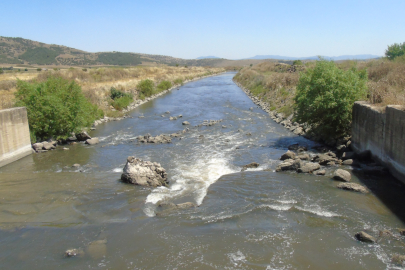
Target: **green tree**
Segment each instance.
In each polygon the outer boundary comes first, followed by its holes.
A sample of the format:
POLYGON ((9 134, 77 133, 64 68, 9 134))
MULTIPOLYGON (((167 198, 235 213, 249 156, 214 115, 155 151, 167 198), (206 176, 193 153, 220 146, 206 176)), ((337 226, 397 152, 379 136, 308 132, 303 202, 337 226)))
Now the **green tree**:
POLYGON ((394 43, 393 45, 389 46, 385 53, 386 57, 391 60, 395 59, 397 57, 401 56, 405 54, 405 42, 401 44, 394 43))
POLYGON ((58 77, 50 77, 44 83, 32 82, 33 83, 17 80, 17 91, 15 95, 17 101, 15 106, 23 106, 27 108, 29 127, 33 139, 37 138, 42 139, 54 138, 56 139, 68 137, 71 132, 79 132, 81 128, 90 126, 98 117, 102 117, 103 113, 97 106, 90 103, 83 94, 81 88, 75 81, 71 81, 58 77))
POLYGON ((293 63, 293 65, 303 65, 302 61, 300 60, 294 60, 293 63))
POLYGON ((338 68, 333 61, 319 60, 316 64, 314 68, 309 68, 306 72, 301 74, 297 86, 295 99, 296 105, 296 117, 298 121, 308 123, 314 131, 324 139, 337 138, 350 133, 352 114, 352 108, 355 101, 360 100, 366 97, 367 70, 363 70, 359 71, 354 68, 347 71, 338 68))

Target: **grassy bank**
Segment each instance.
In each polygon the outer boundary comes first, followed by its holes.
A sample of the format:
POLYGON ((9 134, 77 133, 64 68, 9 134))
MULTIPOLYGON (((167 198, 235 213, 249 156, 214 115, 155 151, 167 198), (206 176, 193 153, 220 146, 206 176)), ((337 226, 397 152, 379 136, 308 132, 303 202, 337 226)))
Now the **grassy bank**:
POLYGON ((162 66, 160 67, 145 67, 123 68, 114 67, 110 68, 95 68, 89 69, 75 68, 50 70, 37 72, 16 72, 0 74, 0 109, 10 108, 14 106, 15 102, 14 94, 16 91, 17 79, 30 82, 36 81, 41 82, 46 81, 49 77, 56 76, 69 80, 73 80, 80 85, 85 96, 92 103, 100 107, 106 114, 110 114, 110 89, 113 87, 119 90, 132 95, 135 99, 139 98, 139 92, 136 86, 143 80, 150 79, 153 83, 157 91, 159 91, 158 85, 163 81, 167 81, 174 85, 178 85, 185 81, 225 71, 221 68, 199 67, 172 67, 162 66))
MULTIPOLYGON (((332 71, 334 65, 337 70, 331 72, 324 70, 324 73, 335 74, 340 73, 343 75, 336 82, 327 80, 319 84, 325 83, 324 90, 316 91, 316 97, 307 97, 308 104, 304 104, 300 107, 295 102, 302 99, 298 94, 297 87, 301 87, 300 93, 310 93, 315 85, 317 79, 305 77, 309 74, 308 71, 312 71, 320 62, 308 62, 301 65, 292 65, 268 62, 243 68, 239 72, 234 78, 235 81, 247 89, 255 96, 269 105, 270 110, 282 113, 287 117, 295 112, 295 119, 304 118, 299 116, 305 111, 309 114, 313 110, 321 108, 323 103, 327 104, 319 111, 322 115, 334 114, 326 108, 330 107, 337 106, 334 110, 338 114, 337 118, 332 115, 332 119, 340 121, 343 113, 338 113, 341 106, 336 105, 347 98, 346 94, 350 93, 351 97, 349 104, 346 99, 345 101, 348 107, 347 111, 349 114, 345 119, 345 131, 350 130, 351 108, 352 98, 363 99, 373 104, 383 107, 389 104, 401 105, 405 105, 405 63, 404 58, 393 61, 384 59, 365 61, 344 61, 331 65, 327 64, 332 71), (352 89, 359 89, 355 91, 364 91, 357 88, 357 83, 347 84, 344 78, 349 78, 349 76, 365 76, 365 86, 364 79, 361 79, 363 84, 362 89, 366 89, 366 92, 353 93, 352 89), (336 87, 347 88, 351 84, 353 88, 349 87, 345 94, 341 96, 336 96, 336 87), (303 86, 304 81, 307 81, 307 86, 303 86), (328 95, 334 97, 328 100, 328 95), (322 95, 322 91, 327 91, 323 94, 322 95)), ((319 122, 318 127, 327 124, 319 122)), ((323 72, 317 67, 318 73, 323 72)))

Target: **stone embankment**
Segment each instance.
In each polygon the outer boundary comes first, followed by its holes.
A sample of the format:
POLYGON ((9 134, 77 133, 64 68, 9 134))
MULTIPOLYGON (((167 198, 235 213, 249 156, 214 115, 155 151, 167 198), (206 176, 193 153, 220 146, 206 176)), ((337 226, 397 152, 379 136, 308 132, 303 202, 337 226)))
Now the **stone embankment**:
POLYGON ((353 108, 352 135, 353 140, 352 147, 357 154, 364 155, 368 153, 376 160, 388 168, 392 175, 404 183, 405 183, 405 107, 389 105, 384 109, 362 102, 356 102, 353 108))

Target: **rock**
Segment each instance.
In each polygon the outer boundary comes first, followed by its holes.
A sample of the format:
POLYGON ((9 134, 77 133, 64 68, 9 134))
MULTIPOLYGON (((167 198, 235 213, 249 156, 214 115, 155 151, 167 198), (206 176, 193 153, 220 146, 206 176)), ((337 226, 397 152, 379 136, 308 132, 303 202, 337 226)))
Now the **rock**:
POLYGON ((314 163, 310 162, 305 164, 304 165, 299 168, 298 168, 297 172, 302 173, 310 173, 312 172, 320 169, 320 165, 318 163, 314 163))
POLYGON ((252 163, 245 165, 242 167, 241 171, 245 171, 250 168, 255 168, 259 167, 260 164, 255 162, 252 162, 252 163))
POLYGON ((254 111, 252 110, 255 108, 251 107, 249 109, 250 111, 254 111))
POLYGON ((344 165, 353 165, 354 162, 353 159, 348 159, 346 160, 345 160, 341 163, 344 165))
POLYGON ((78 141, 86 141, 87 139, 91 139, 91 138, 88 134, 88 133, 84 131, 78 134, 76 134, 76 137, 78 141))
POLYGON ((191 202, 186 202, 184 203, 178 204, 175 206, 179 209, 184 209, 188 208, 197 207, 197 205, 191 202))
POLYGON ((319 163, 321 165, 325 165, 331 161, 335 161, 336 160, 335 158, 325 154, 318 154, 318 156, 317 154, 313 160, 315 162, 319 163))
POLYGON ((75 135, 72 136, 67 138, 68 143, 69 142, 73 142, 78 140, 77 139, 75 135))
POLYGON ((69 148, 64 147, 63 150, 69 150, 69 148))
POLYGON ((333 179, 340 181, 349 182, 351 179, 351 174, 347 171, 340 169, 338 169, 334 172, 333 179))
POLYGON ((398 232, 399 230, 400 235, 405 236, 405 229, 398 229, 398 232))
POLYGON ((123 170, 123 175, 122 173, 121 178, 124 182, 131 183, 137 185, 156 187, 161 186, 167 186, 168 183, 166 170, 157 163, 153 163, 149 161, 144 161, 131 156, 127 158, 127 162, 123 170))
POLYGON ((300 136, 305 134, 305 133, 302 127, 296 127, 298 128, 294 129, 293 133, 300 136))
POLYGON ((247 135, 245 136, 249 136, 253 135, 249 132, 245 134, 247 135))
POLYGON ((281 160, 294 159, 295 157, 295 153, 290 151, 288 151, 282 155, 280 159, 281 160))
POLYGON ((46 142, 41 143, 43 144, 43 150, 48 150, 55 149, 55 147, 52 143, 46 142))
POLYGON ((288 146, 288 150, 292 150, 300 152, 305 151, 307 151, 307 147, 303 146, 302 146, 297 143, 298 144, 293 144, 288 146))
POLYGON ((94 145, 99 143, 99 139, 96 137, 95 137, 91 139, 87 139, 85 143, 90 145, 94 145))
POLYGON ((302 160, 310 160, 310 156, 307 154, 301 154, 296 157, 302 160))
POLYGON ((65 251, 65 256, 67 257, 71 257, 80 256, 84 254, 84 252, 80 249, 69 249, 65 251))
POLYGON ((391 259, 392 263, 396 264, 401 266, 404 265, 405 261, 405 255, 400 255, 397 254, 393 255, 391 259))
POLYGON ((170 114, 170 111, 166 111, 165 114, 170 114))
POLYGON ((32 147, 35 151, 42 150, 43 146, 43 144, 41 143, 36 143, 32 145, 32 147))
POLYGON ((222 124, 222 128, 227 128, 227 126, 223 125, 222 124))
POLYGON ((316 175, 325 175, 326 174, 326 170, 316 170, 318 171, 314 171, 313 174, 316 175))
POLYGON ((144 118, 144 116, 140 116, 137 118, 144 118))
POLYGON ((79 165, 81 164, 73 164, 72 167, 76 167, 76 168, 81 166, 79 165))
POLYGON ((191 124, 187 121, 185 121, 181 123, 183 124, 181 125, 189 125, 191 124))
POLYGON ((356 239, 362 242, 373 243, 377 240, 372 236, 368 234, 363 231, 360 232, 356 233, 355 236, 356 239))
POLYGON ((288 159, 286 160, 277 166, 276 171, 276 172, 290 170, 296 170, 301 167, 301 160, 297 159, 298 160, 288 159))
POLYGON ((364 186, 354 183, 341 183, 337 185, 337 188, 346 190, 358 192, 363 193, 368 193, 368 191, 364 186))
POLYGON ((183 116, 181 114, 177 117, 179 118, 182 118, 183 116))

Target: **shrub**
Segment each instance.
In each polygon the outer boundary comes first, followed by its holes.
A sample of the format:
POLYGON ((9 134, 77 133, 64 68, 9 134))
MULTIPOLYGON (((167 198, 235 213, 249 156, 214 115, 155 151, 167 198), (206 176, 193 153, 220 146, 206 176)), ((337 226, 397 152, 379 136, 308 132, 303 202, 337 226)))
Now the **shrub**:
POLYGON ((296 95, 294 99, 296 103, 296 117, 298 121, 305 122, 309 124, 314 131, 324 139, 335 138, 348 134, 350 131, 353 105, 356 100, 365 98, 366 94, 367 70, 358 71, 354 68, 346 71, 339 69, 334 62, 323 60, 317 61, 314 68, 308 68, 306 72, 301 74, 297 86, 296 95))
POLYGON ((115 87, 111 87, 110 90, 110 95, 111 99, 115 100, 116 99, 121 98, 119 97, 124 97, 125 95, 125 93, 116 89, 115 87))
POLYGON ((83 68, 82 71, 87 72, 87 69, 85 68, 83 68))
POLYGON ((3 68, 0 68, 0 74, 3 74, 4 73, 3 68))
POLYGON ((157 87, 158 90, 161 91, 167 90, 171 88, 172 87, 172 83, 169 81, 163 81, 159 83, 157 87))
POLYGON ((37 70, 39 73, 42 69, 41 68, 37 68, 37 70))
POLYGON ((116 110, 121 111, 124 109, 133 102, 133 98, 127 95, 124 96, 116 99, 110 104, 116 109, 116 110))
POLYGON ((24 71, 28 71, 27 67, 26 69, 25 67, 24 71))
POLYGON ((300 60, 294 60, 293 63, 293 65, 303 65, 302 61, 300 60))
POLYGON ((35 82, 31 83, 19 80, 17 82, 17 91, 15 95, 17 101, 15 106, 22 106, 27 107, 29 127, 34 138, 44 139, 53 138, 57 139, 69 137, 71 132, 79 132, 82 127, 90 126, 96 118, 103 115, 102 111, 88 101, 83 94, 81 88, 77 83, 58 77, 49 77, 46 81, 41 83, 35 82))
POLYGON ((395 59, 397 57, 401 56, 405 54, 405 42, 401 44, 394 43, 393 45, 389 46, 385 53, 386 57, 391 60, 395 59))
POLYGON ((146 97, 148 97, 152 95, 154 91, 154 84, 152 80, 148 79, 144 80, 143 80, 138 83, 137 88, 141 94, 142 94, 146 97))
POLYGON ((172 82, 176 85, 183 85, 184 81, 182 79, 178 78, 176 79, 172 82))

